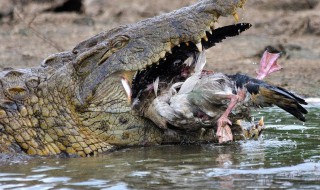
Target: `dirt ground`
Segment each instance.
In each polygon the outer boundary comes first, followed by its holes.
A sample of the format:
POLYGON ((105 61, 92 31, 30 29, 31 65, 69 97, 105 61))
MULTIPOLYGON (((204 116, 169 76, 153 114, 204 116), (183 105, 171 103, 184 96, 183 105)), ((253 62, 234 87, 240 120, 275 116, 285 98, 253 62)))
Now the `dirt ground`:
MULTIPOLYGON (((1 0, 0 5, 0 68, 11 67, 17 68, 34 67, 38 66, 41 60, 54 53, 71 49, 78 43, 102 31, 107 30, 119 25, 131 23, 185 6, 192 4, 197 0, 72 0, 1 0)), ((282 56, 279 62, 284 68, 281 72, 276 73, 266 80, 298 93, 303 96, 310 97, 320 97, 320 0, 248 0, 244 9, 239 11, 240 22, 247 22, 254 24, 252 28, 237 37, 230 38, 208 50, 208 68, 218 72, 222 72, 230 74, 240 72, 255 76, 255 70, 262 54, 266 47, 272 47, 282 51, 282 56)), ((235 21, 231 17, 219 20, 219 25, 231 24, 235 21)))

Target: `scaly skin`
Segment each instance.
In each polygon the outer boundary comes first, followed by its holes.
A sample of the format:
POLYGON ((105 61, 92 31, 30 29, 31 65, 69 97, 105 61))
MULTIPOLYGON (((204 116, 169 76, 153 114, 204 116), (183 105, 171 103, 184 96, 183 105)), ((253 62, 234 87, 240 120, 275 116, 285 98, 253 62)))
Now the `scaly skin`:
POLYGON ((121 80, 125 79, 131 84, 133 76, 137 71, 155 63, 174 47, 183 42, 191 42, 196 43, 205 37, 205 32, 213 27, 219 16, 235 15, 237 8, 243 6, 244 0, 203 0, 196 4, 176 11, 130 25, 122 26, 99 34, 77 45, 72 51, 55 54, 44 60, 40 67, 27 69, 13 70, 5 70, 0 73, 2 88, 0 92, 0 152, 25 152, 32 155, 76 154, 82 156, 94 155, 100 152, 108 151, 116 147, 142 145, 202 141, 215 139, 213 131, 196 131, 191 133, 180 131, 163 131, 149 120, 135 113, 131 107, 131 101, 121 84, 121 80))

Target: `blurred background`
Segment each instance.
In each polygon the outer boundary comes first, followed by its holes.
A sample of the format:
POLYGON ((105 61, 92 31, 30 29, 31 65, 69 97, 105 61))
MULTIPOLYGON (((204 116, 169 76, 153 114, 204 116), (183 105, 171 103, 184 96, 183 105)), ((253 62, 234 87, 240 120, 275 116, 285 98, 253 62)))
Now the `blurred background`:
MULTIPOLYGON (((0 0, 0 69, 8 67, 21 68, 38 66, 43 59, 53 53, 70 50, 78 43, 102 31, 108 30, 119 25, 128 24, 174 10, 198 2, 194 0, 73 0, 0 0)), ((320 0, 248 0, 244 8, 239 11, 239 22, 249 22, 254 26, 239 36, 228 39, 207 51, 208 64, 207 68, 215 71, 231 74, 239 72, 255 76, 256 69, 262 54, 266 48, 275 49, 282 52, 282 56, 279 62, 285 69, 271 76, 268 81, 289 89, 307 97, 320 97, 320 0)), ((234 19, 230 17, 219 20, 217 27, 235 23, 234 19)))

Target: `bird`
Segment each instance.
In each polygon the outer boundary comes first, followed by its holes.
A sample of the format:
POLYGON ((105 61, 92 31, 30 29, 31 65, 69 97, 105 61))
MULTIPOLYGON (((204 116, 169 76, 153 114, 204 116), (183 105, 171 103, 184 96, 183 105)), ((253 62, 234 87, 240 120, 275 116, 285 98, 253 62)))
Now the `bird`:
POLYGON ((265 83, 263 79, 273 73, 279 71, 283 68, 276 62, 280 56, 280 52, 271 53, 267 49, 261 58, 259 70, 256 71, 257 74, 256 79, 243 74, 229 75, 229 78, 235 83, 234 92, 233 94, 227 94, 230 101, 227 108, 218 120, 217 125, 217 135, 220 143, 227 141, 232 141, 233 137, 229 125, 233 124, 228 118, 230 113, 236 105, 240 102, 251 103, 252 106, 264 107, 269 106, 275 105, 290 113, 302 121, 305 121, 303 114, 308 114, 307 110, 300 105, 301 104, 308 105, 303 99, 292 93, 280 87, 275 86, 265 83))
POLYGON ((309 112, 301 105, 308 105, 304 99, 285 89, 265 82, 263 79, 273 73, 283 68, 276 63, 280 55, 272 53, 266 51, 263 55, 260 63, 260 67, 255 78, 240 73, 231 75, 202 70, 191 76, 183 83, 173 84, 171 89, 155 98, 152 103, 149 110, 153 113, 150 119, 163 128, 166 128, 171 125, 181 129, 190 130, 196 130, 202 127, 216 127, 216 135, 220 143, 228 142, 233 140, 232 130, 231 129, 232 121, 230 121, 229 116, 231 113, 233 122, 236 122, 238 118, 250 117, 250 110, 253 108, 260 108, 273 106, 277 106, 282 109, 291 114, 301 121, 305 121, 305 115, 309 112))

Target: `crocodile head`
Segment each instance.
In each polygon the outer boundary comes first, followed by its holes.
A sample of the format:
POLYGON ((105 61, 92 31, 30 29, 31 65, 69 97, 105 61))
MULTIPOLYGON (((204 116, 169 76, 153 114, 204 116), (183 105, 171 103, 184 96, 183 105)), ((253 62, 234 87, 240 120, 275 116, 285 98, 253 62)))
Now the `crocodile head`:
POLYGON ((214 26, 219 17, 231 15, 237 17, 236 10, 244 4, 244 0, 202 0, 196 4, 173 12, 149 19, 144 20, 134 24, 119 27, 106 32, 101 33, 81 43, 72 50, 77 57, 73 63, 75 69, 80 82, 77 91, 79 104, 89 111, 101 111, 111 113, 131 112, 134 100, 140 100, 142 91, 147 95, 148 89, 150 90, 153 82, 159 77, 160 84, 183 81, 187 78, 194 68, 193 61, 189 64, 184 64, 185 60, 191 57, 196 57, 203 48, 209 48, 226 37, 236 35, 250 27, 250 24, 239 24, 214 30, 214 26))

